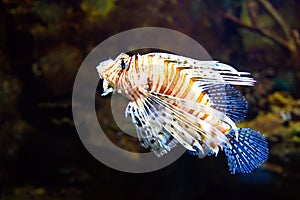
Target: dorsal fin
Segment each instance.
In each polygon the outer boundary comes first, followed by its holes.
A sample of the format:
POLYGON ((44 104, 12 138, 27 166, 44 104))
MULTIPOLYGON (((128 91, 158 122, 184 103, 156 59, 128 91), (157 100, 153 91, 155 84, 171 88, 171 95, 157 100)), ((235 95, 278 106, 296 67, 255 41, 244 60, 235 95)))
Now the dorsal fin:
POLYGON ((211 102, 213 108, 224 113, 235 122, 240 122, 244 120, 247 114, 248 106, 247 100, 246 99, 241 93, 231 86, 229 85, 219 84, 215 84, 217 85, 212 85, 205 87, 206 91, 210 98, 211 102))

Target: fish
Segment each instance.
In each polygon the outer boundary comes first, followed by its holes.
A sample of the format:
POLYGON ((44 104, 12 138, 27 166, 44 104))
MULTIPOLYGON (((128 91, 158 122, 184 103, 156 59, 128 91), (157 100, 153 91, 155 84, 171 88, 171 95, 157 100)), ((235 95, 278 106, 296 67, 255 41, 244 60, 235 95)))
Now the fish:
POLYGON ((249 72, 240 72, 231 66, 214 60, 198 60, 170 53, 150 52, 151 53, 130 55, 122 53, 114 59, 110 59, 100 62, 96 67, 99 76, 103 81, 103 97, 115 91, 125 96, 129 101, 125 111, 125 116, 130 118, 135 127, 139 141, 143 147, 152 151, 158 158, 170 152, 175 146, 180 145, 187 149, 190 154, 202 158, 208 156, 217 156, 220 149, 225 152, 231 174, 250 173, 268 160, 268 143, 265 137, 258 131, 248 128, 237 128, 236 123, 243 121, 247 115, 248 105, 246 98, 233 86, 253 86, 256 81, 251 77, 249 72))

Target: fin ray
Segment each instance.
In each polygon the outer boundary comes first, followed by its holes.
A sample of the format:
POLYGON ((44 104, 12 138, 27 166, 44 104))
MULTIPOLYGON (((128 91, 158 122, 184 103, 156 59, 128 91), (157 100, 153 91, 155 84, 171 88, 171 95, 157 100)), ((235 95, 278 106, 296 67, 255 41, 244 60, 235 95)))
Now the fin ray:
POLYGON ((195 79, 198 85, 200 86, 214 84, 221 84, 240 85, 244 85, 253 86, 256 81, 252 78, 247 76, 251 73, 245 72, 240 72, 235 69, 229 65, 212 60, 202 61, 197 60, 177 55, 165 53, 153 53, 166 61, 172 62, 174 67, 185 68, 181 71, 183 71, 190 76, 195 79))
POLYGON ((227 157, 229 167, 232 174, 243 173, 249 173, 258 167, 267 160, 268 156, 268 146, 267 142, 264 137, 260 132, 253 130, 249 128, 238 128, 239 136, 239 140, 235 139, 233 131, 231 131, 226 135, 229 139, 231 146, 224 145, 224 150, 227 157))
POLYGON ((240 122, 244 120, 247 114, 248 108, 248 104, 246 99, 241 93, 231 86, 229 85, 219 84, 215 84, 217 85, 210 85, 212 86, 205 87, 205 89, 211 100, 212 107, 219 111, 223 112, 224 113, 231 119, 236 123, 240 122))

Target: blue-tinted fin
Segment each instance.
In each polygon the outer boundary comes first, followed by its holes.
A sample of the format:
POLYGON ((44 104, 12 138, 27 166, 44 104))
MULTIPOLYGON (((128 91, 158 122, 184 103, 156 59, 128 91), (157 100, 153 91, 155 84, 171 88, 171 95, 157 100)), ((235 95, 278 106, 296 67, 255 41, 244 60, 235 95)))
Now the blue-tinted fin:
POLYGON ((198 156, 202 154, 203 154, 200 149, 196 146, 193 146, 193 149, 196 151, 188 150, 188 153, 194 156, 198 156))
POLYGON ((194 144, 193 148, 195 151, 188 150, 188 153, 192 155, 197 156, 200 158, 202 158, 206 156, 210 156, 214 155, 214 153, 206 144, 201 142, 200 140, 199 142, 202 148, 202 150, 201 150, 196 146, 194 144))
POLYGON ((238 91, 234 88, 229 85, 220 84, 216 84, 216 85, 207 86, 206 91, 210 98, 212 105, 213 108, 224 113, 235 122, 239 122, 243 121, 247 114, 248 106, 248 104, 246 98, 238 91))
POLYGON ((207 156, 211 156, 215 155, 215 152, 214 151, 210 151, 207 156))
POLYGON ((260 166, 260 164, 264 163, 268 158, 268 144, 266 140, 263 135, 259 132, 248 128, 238 128, 238 141, 236 140, 234 131, 231 130, 226 136, 228 137, 232 148, 227 145, 224 146, 224 150, 227 157, 229 167, 232 174, 243 173, 249 173, 260 166))

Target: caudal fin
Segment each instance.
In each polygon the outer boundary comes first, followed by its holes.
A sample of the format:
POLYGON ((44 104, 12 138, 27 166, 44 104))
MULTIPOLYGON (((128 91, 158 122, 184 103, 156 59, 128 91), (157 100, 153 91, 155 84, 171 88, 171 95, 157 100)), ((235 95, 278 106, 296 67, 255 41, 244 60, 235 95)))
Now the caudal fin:
POLYGON ((238 140, 236 140, 234 131, 230 131, 227 135, 230 141, 231 147, 225 144, 224 150, 227 157, 229 167, 232 174, 243 173, 249 173, 260 166, 260 164, 264 163, 268 158, 268 144, 266 140, 263 135, 259 132, 248 128, 238 128, 238 140))

